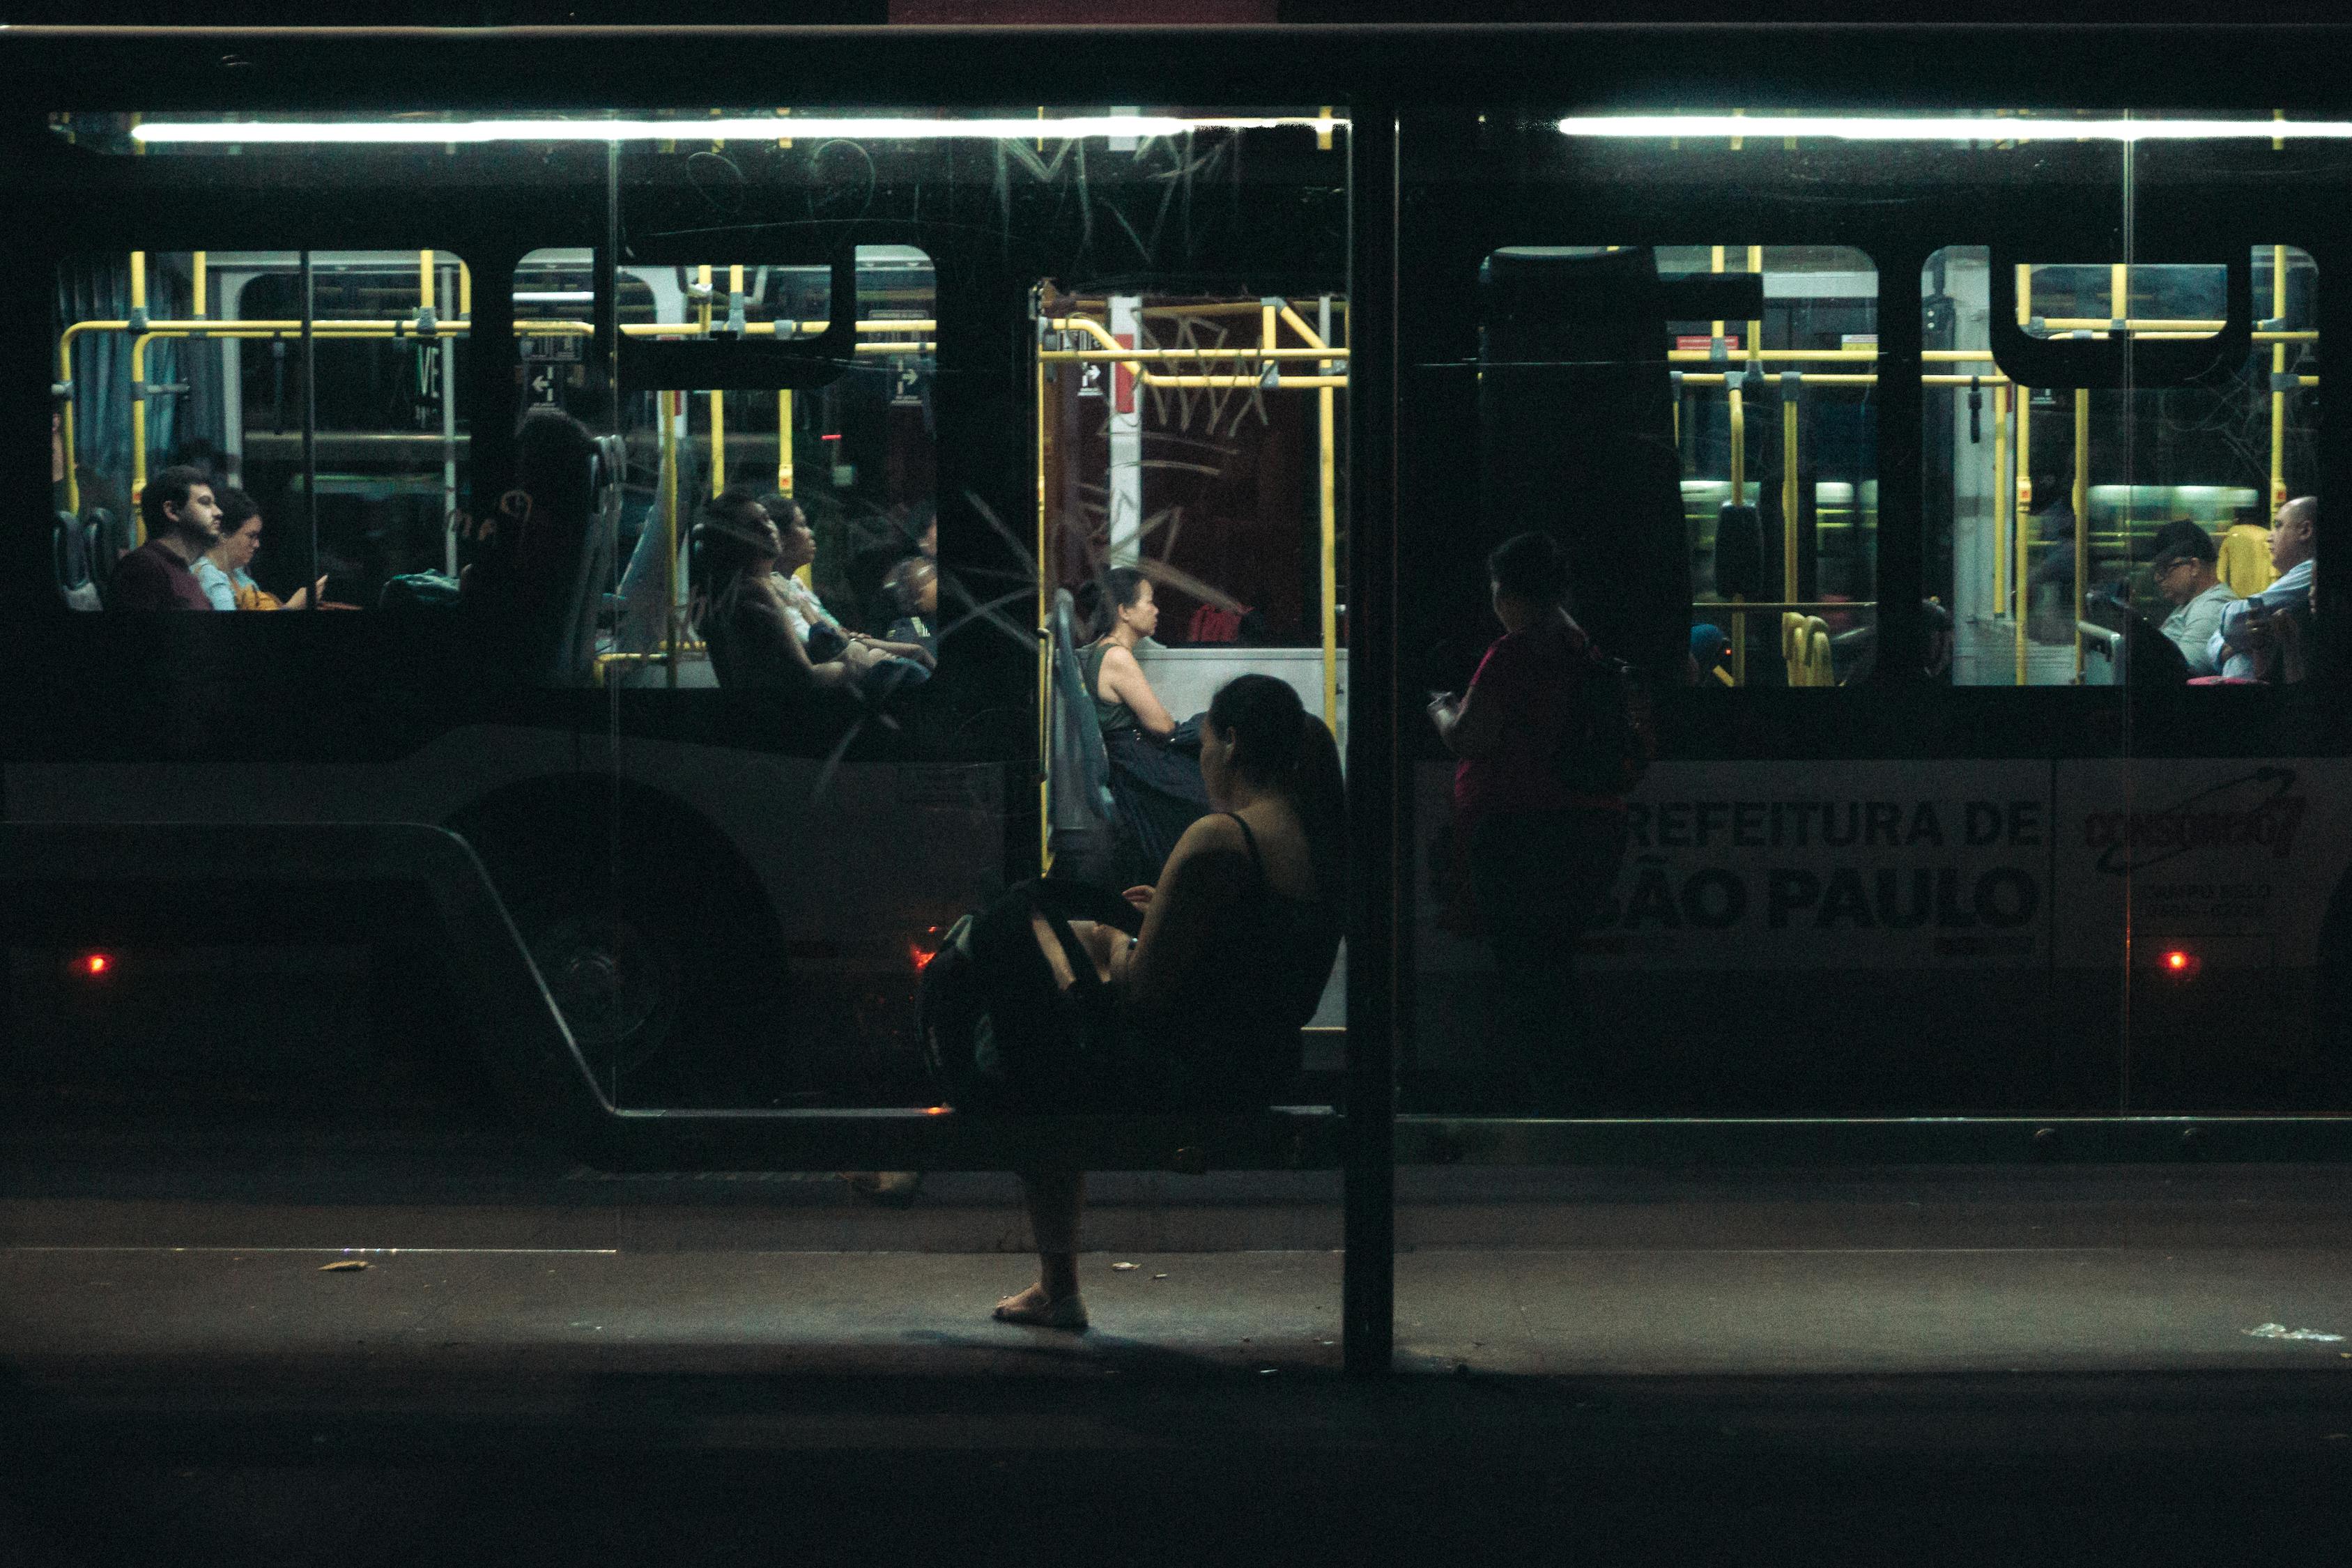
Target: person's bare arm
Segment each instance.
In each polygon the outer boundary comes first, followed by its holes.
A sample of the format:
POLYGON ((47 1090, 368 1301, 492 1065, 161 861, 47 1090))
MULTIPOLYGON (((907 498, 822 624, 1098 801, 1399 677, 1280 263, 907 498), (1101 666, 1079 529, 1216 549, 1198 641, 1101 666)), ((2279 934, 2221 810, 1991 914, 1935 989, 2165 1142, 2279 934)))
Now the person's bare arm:
POLYGON ((1246 893, 1251 874, 1247 854, 1238 829, 1231 818, 1219 815, 1200 818, 1188 828, 1172 852, 1146 914, 1141 933, 1123 959, 1114 951, 1111 973, 1135 1004, 1147 1008, 1171 1006, 1185 1000, 1179 993, 1185 981, 1193 975, 1214 931, 1235 913, 1246 893))
POLYGON ((1452 701, 1433 701, 1429 711, 1442 741, 1452 753, 1465 760, 1490 757, 1499 743, 1504 719, 1498 701, 1475 681, 1468 690, 1452 701))
MULTIPOLYGON (((781 637, 788 652, 789 660, 803 679, 812 687, 827 688, 842 686, 850 680, 854 672, 837 660, 817 665, 810 659, 804 644, 783 608, 780 595, 769 588, 763 603, 758 605, 758 613, 772 621, 774 630, 781 637)), ((747 588, 746 592, 758 592, 758 588, 747 588)))
POLYGON ((919 663, 928 668, 936 668, 936 659, 929 652, 917 644, 891 641, 875 637, 867 634, 853 634, 854 639, 883 655, 905 658, 919 663))
POLYGON ((1135 657, 1126 648, 1114 645, 1108 649, 1102 661, 1100 685, 1108 689, 1113 700, 1125 703, 1136 717, 1140 727, 1156 737, 1164 738, 1175 732, 1177 722, 1157 698, 1135 657))

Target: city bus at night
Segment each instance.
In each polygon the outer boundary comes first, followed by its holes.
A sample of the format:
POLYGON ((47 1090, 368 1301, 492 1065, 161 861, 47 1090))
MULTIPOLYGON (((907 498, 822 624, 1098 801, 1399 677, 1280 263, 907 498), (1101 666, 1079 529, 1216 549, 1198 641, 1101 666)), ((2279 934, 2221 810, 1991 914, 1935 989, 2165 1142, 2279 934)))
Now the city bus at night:
MULTIPOLYGON (((49 414, 51 492, 13 507, 0 621, 20 694, 0 734, 0 809, 10 827, 81 834, 167 823, 299 843, 303 826, 426 825, 470 848, 593 1088, 611 1109, 835 1114, 931 1103, 916 1037, 921 973, 955 920, 1028 876, 1106 877, 1122 841, 1088 659, 1122 569, 1148 580, 1158 615, 1137 664, 1179 721, 1237 673, 1276 675, 1341 742, 1354 813, 1353 919, 1285 1104, 1332 1107, 1380 1082, 1424 1119, 1685 1120, 2319 1115, 2346 1108, 2352 926, 2344 599, 2317 571, 2317 517, 2347 486, 2323 363, 2345 302, 2346 125, 2261 71, 2201 73, 2150 38, 2126 73, 2090 37, 1959 50, 1946 33, 1857 32, 1842 56, 1771 33, 1307 28, 1153 34, 1086 35, 1052 57, 1026 35, 841 34, 253 35, 186 80, 173 37, 21 30, 0 40, 16 208, 43 214, 0 254, 27 306, 0 323, 17 467, 49 414), (1576 980, 1541 1048, 1576 1066, 1583 1100, 1532 1098, 1499 1052, 1507 971, 1466 889, 1451 758, 1423 709, 1466 685, 1494 638, 1487 552, 1531 530, 1562 549, 1571 615, 1638 689, 1654 753, 1623 803, 1624 853, 1587 924, 1556 932, 1576 980), (866 668, 826 685, 761 679, 715 640, 704 547, 730 497, 806 523, 806 559, 777 565, 866 668), (277 609, 147 609, 121 564, 184 522, 189 470, 261 529, 230 590, 277 609)), ((246 1073, 360 1025, 383 1072, 471 1007, 462 964, 323 873, 297 931, 77 900, 56 875, 8 938, 16 1070, 52 1097, 167 1103, 205 1063, 246 1073)), ((2277 43, 2229 34, 2208 58, 2253 62, 2277 43)))

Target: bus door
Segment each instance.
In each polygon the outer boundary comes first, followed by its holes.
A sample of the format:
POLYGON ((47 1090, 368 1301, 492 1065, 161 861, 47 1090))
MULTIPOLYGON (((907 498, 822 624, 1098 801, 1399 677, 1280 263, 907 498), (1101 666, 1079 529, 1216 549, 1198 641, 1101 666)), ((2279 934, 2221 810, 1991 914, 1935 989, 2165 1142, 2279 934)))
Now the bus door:
MULTIPOLYGON (((1175 835, 1203 807, 1194 754, 1198 725, 1220 687, 1241 674, 1269 675, 1288 684, 1346 753, 1347 653, 1342 609, 1347 308, 1333 258, 1307 255, 1300 268, 1332 268, 1323 287, 1286 295, 1214 296, 1172 287, 1091 289, 1047 279, 1036 289, 1036 531, 1044 827, 1036 849, 1040 867, 1117 887, 1152 882, 1175 835), (1152 621, 1131 652, 1157 710, 1103 718, 1101 656, 1124 606, 1132 621, 1146 594, 1152 621)), ((1345 993, 1344 949, 1309 1032, 1308 1072, 1338 1071, 1345 993)))

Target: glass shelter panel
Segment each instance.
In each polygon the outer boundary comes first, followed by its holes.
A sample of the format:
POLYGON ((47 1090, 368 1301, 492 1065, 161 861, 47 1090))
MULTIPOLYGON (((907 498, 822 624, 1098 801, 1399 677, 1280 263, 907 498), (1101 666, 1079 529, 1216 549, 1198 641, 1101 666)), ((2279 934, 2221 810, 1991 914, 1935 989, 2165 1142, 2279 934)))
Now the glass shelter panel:
MULTIPOLYGON (((595 254, 536 253, 518 279, 518 335, 526 342, 569 330, 525 320, 525 295, 608 297, 619 333, 613 424, 628 462, 606 669, 623 791, 690 792, 697 814, 737 837, 742 898, 768 950, 728 960, 727 1030, 760 1041, 750 1072, 727 1082, 643 1078, 644 1101, 820 1107, 980 1103, 1003 1084, 974 1080, 971 1041, 918 1039, 918 1001, 929 968, 965 916, 1038 875, 1108 897, 1157 885, 1172 849, 1215 802, 1201 757, 1203 709, 1237 675, 1273 676, 1304 724, 1344 734, 1339 447, 1346 370, 1341 161, 1313 116, 1272 116, 1258 129, 1137 121, 1142 134, 1057 136, 1043 137, 843 122, 833 136, 617 146, 610 237, 595 254), (1126 254, 1099 255, 1107 212, 1133 228, 1126 254), (723 247, 706 237, 714 192, 731 215, 723 247), (1253 181, 1225 191, 1247 146, 1253 181)), ((1326 952, 1294 1018, 1244 1067, 1256 1102, 1327 1103, 1339 1053, 1339 982, 1326 952)), ((1168 1089, 1076 1084, 1023 1090, 1123 1109, 1150 1110, 1168 1089)), ((624 893, 633 925, 651 930, 688 917, 677 899, 624 893)), ((1134 958, 1112 925, 1081 918, 1073 933, 1120 969, 1134 958)), ((704 922, 713 934, 747 925, 717 910, 704 922)))
MULTIPOLYGON (((252 574, 273 595, 356 606, 376 613, 214 618, 43 613, 104 703, 65 716, 0 791, 12 818, 152 822, 160 798, 268 837, 272 865, 328 855, 358 829, 409 832, 462 888, 423 913, 375 888, 394 873, 352 851, 299 909, 342 972, 325 990, 409 1089, 429 1078, 400 1054, 442 1054, 447 1073, 400 1107, 429 1129, 525 1121, 581 1162, 655 1169, 900 1167, 864 1184, 906 1196, 928 1163, 1044 1173, 1037 1241, 1057 1257, 1077 1245, 1077 1172, 1332 1163, 1345 809, 1336 737, 1344 734, 1348 128, 1328 110, 1055 111, 1025 104, 1004 118, 807 108, 488 120, 460 113, 59 113, 38 155, 71 235, 100 235, 58 274, 56 386, 61 598, 104 605, 102 535, 177 457, 236 464, 268 523, 252 574), (963 922, 1001 904, 1024 977, 1063 962, 1113 996, 1085 1051, 1055 1051, 1061 1004, 920 1008, 926 984, 1005 952, 963 922), (184 250, 214 204, 246 215, 256 250, 184 250), (480 916, 481 946, 451 954, 433 921, 450 907, 480 916), (115 240, 131 211, 154 217, 142 276, 115 240), (502 965, 515 994, 486 1008, 478 971, 502 965), (445 248, 400 251, 412 222, 445 248), (1201 718, 1238 679, 1240 710, 1201 718), (1187 843, 1203 872, 1165 874, 1187 843)), ((148 1010, 112 1019, 119 1037, 183 1004, 175 1042, 254 1031, 333 1061, 292 966, 224 959, 203 982, 124 954, 148 1010)), ((1337 1363, 1339 1178, 1323 1171, 1282 1187, 1328 1288, 1294 1362, 1337 1363)), ((1112 1236, 1160 1224, 1158 1180, 1097 1186, 1112 1236)), ((11 958, 55 1005, 79 951, 11 958)), ((575 1203, 561 1223, 601 1247, 620 1235, 611 1205, 575 1203)), ((981 1315, 1026 1268, 983 1265, 967 1306, 981 1315)), ((1083 1281, 1098 1311, 1127 1280, 1095 1254, 1083 1281)), ((997 1255, 1004 1220, 992 1216, 970 1249, 997 1255)))
MULTIPOLYGON (((2111 246, 2127 171, 2116 141, 1970 142, 1853 127, 1789 137, 1706 116, 1570 117, 1496 110, 1417 117, 1402 132, 1405 406, 1400 461, 1408 647, 1429 647, 1431 713, 1414 766, 1412 1026, 1400 1062, 1407 1107, 1604 1116, 1834 1116, 2113 1109, 2119 1101, 2126 931, 2119 918, 2070 926, 2053 860, 2065 836, 2053 763, 2123 753, 2123 716, 2093 697, 2045 716, 1966 703, 1954 683, 1956 607, 1950 552, 1952 430, 1991 437, 1996 367, 1938 326, 1941 298, 1920 288, 1919 226, 1941 213, 1979 211, 1990 191, 2061 260, 2111 246), (1528 557, 1565 569, 1565 602, 1529 589, 1528 557), (2063 986, 2053 963, 2060 929, 2082 952, 2063 986), (1436 526, 1468 509, 1477 527, 1436 526)), ((2126 308, 2207 310, 2202 274, 2149 280, 2126 308)), ((2114 306, 2105 296, 2065 297, 2044 326, 2114 306)), ((2118 792, 2090 773, 2077 812, 2118 792)))

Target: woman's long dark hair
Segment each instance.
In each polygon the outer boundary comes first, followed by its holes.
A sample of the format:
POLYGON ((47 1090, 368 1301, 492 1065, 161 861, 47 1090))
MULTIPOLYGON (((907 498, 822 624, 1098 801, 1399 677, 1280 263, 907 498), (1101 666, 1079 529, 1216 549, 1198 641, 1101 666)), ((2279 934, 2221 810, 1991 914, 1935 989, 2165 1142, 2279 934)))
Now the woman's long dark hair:
MULTIPOLYGON (((761 506, 747 490, 731 489, 705 503, 689 538, 689 578, 692 625, 707 638, 711 623, 724 624, 734 613, 754 566, 771 552, 760 522, 761 506)), ((780 527, 791 525, 777 519, 780 527)))
POLYGON ((1346 805, 1344 782, 1335 739, 1327 725, 1307 713, 1298 695, 1288 684, 1272 676, 1255 673, 1237 676, 1217 689, 1208 711, 1208 722, 1233 743, 1232 765, 1252 784, 1282 792, 1297 812, 1307 840, 1319 903, 1336 910, 1344 906, 1346 892, 1346 805))
POLYGON ((1087 619, 1092 637, 1097 640, 1109 635, 1118 626, 1117 610, 1134 606, 1150 579, 1139 569, 1127 566, 1113 566, 1101 573, 1098 577, 1081 585, 1076 596, 1077 611, 1087 619))

